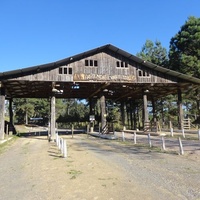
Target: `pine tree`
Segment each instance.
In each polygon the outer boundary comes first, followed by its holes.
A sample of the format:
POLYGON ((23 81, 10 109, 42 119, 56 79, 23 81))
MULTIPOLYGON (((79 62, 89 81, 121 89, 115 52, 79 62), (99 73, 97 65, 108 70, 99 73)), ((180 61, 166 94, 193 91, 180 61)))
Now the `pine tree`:
POLYGON ((168 57, 166 48, 162 47, 162 45, 160 41, 156 40, 155 43, 155 44, 150 40, 146 40, 146 41, 142 48, 141 52, 137 53, 136 55, 141 58, 145 60, 153 63, 160 66, 167 67, 168 63, 168 57))
POLYGON ((200 18, 196 18, 192 16, 188 18, 188 19, 177 34, 171 39, 170 44, 169 58, 170 60, 170 68, 173 70, 177 71, 200 78, 200 18))

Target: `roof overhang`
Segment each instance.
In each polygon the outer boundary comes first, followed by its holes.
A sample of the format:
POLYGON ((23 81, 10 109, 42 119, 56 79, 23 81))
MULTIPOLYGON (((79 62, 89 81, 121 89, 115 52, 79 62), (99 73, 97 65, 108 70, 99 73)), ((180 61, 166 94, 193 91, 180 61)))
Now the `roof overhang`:
POLYGON ((146 61, 135 56, 116 47, 109 44, 104 46, 87 51, 58 61, 46 64, 10 71, 0 73, 0 81, 7 91, 7 98, 48 98, 53 95, 56 95, 57 98, 78 98, 85 99, 98 97, 103 94, 107 97, 106 98, 118 101, 125 99, 138 99, 142 98, 144 91, 148 91, 148 95, 154 98, 159 98, 165 96, 169 94, 177 94, 177 90, 180 89, 184 92, 200 87, 200 79, 196 78, 158 66, 152 63, 146 61), (103 51, 105 52, 111 51, 135 62, 140 63, 144 66, 153 70, 161 72, 161 73, 175 77, 179 80, 178 83, 132 83, 124 81, 125 82, 102 82, 98 81, 86 82, 61 82, 57 81, 56 84, 57 93, 53 93, 52 88, 52 81, 38 81, 20 80, 16 79, 16 78, 47 71, 52 70, 60 66, 68 64, 98 53, 103 51))

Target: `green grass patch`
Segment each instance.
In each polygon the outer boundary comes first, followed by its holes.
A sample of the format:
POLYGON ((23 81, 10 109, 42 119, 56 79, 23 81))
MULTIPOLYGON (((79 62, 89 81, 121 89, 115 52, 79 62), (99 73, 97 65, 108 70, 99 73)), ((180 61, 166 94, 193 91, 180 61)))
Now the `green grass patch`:
POLYGON ((67 173, 71 175, 72 175, 70 179, 76 179, 78 175, 82 174, 82 172, 78 170, 71 170, 67 173))

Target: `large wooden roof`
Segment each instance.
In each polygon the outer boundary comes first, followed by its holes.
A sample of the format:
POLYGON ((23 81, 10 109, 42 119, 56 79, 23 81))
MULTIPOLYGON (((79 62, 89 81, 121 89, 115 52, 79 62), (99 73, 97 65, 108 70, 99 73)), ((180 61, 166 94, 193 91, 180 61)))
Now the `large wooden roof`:
POLYGON ((96 98, 103 94, 104 94, 106 98, 115 100, 130 99, 137 99, 142 98, 143 91, 148 91, 148 95, 155 98, 159 98, 167 95, 168 94, 176 94, 178 89, 180 89, 184 92, 196 88, 200 86, 200 79, 188 76, 184 74, 167 69, 139 58, 112 45, 108 44, 108 45, 103 46, 54 62, 46 64, 10 71, 0 73, 0 83, 6 89, 6 98, 49 98, 53 93, 59 98, 80 98, 85 99, 92 98, 96 98))

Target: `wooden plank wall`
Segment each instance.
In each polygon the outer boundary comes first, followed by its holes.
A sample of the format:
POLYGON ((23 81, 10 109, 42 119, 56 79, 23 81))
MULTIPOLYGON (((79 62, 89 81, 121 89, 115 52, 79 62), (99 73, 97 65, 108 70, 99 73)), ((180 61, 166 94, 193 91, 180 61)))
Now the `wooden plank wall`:
POLYGON ((141 64, 137 63, 122 56, 118 54, 101 52, 101 53, 96 54, 67 65, 60 66, 62 69, 67 68, 67 74, 61 73, 59 72, 59 68, 54 69, 50 71, 39 73, 18 78, 16 79, 18 80, 41 81, 55 81, 62 82, 85 81, 100 81, 121 82, 144 83, 176 83, 177 81, 175 77, 167 76, 157 71, 152 70, 147 68, 141 64), (90 66, 90 61, 93 61, 93 66, 90 66), (97 61, 97 66, 94 66, 94 61, 97 61), (85 59, 88 62, 88 66, 86 66, 85 59), (72 71, 69 74, 69 68, 72 71), (118 63, 121 66, 117 66, 117 61, 118 63), (123 63, 123 67, 122 68, 121 63, 123 63))

